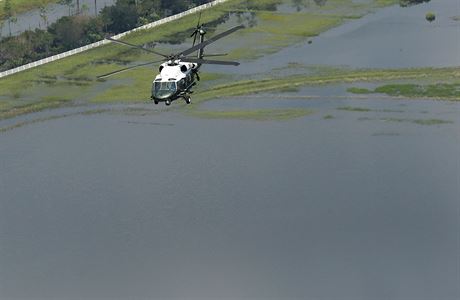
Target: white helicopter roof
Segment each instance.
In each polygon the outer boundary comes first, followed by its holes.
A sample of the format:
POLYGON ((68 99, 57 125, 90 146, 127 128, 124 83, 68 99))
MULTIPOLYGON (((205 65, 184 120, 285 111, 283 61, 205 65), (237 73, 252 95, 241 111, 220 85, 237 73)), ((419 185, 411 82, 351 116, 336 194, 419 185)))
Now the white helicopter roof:
POLYGON ((162 68, 160 74, 156 76, 155 80, 169 81, 169 79, 174 79, 177 81, 183 78, 185 78, 188 73, 190 73, 191 69, 195 68, 197 64, 185 62, 178 62, 173 65, 170 64, 172 63, 167 62, 160 65, 164 68, 162 68), (184 71, 185 67, 187 69, 184 71))

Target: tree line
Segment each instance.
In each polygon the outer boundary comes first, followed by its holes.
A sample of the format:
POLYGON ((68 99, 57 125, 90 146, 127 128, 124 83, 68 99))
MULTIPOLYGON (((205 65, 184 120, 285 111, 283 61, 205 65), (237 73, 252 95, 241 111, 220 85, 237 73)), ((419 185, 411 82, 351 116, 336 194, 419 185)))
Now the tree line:
MULTIPOLYGON (((0 71, 6 70, 79 47, 101 40, 106 36, 120 33, 182 11, 210 2, 212 0, 117 0, 114 5, 103 8, 98 15, 93 17, 85 14, 85 7, 80 6, 80 0, 61 0, 60 3, 69 6, 69 16, 62 17, 45 29, 28 30, 17 36, 4 38, 0 42, 0 71), (71 6, 76 7, 76 13, 71 16, 71 6)), ((10 0, 5 0, 6 21, 11 22, 14 15, 10 0)), ((95 0, 95 10, 97 5, 97 0, 95 0)))

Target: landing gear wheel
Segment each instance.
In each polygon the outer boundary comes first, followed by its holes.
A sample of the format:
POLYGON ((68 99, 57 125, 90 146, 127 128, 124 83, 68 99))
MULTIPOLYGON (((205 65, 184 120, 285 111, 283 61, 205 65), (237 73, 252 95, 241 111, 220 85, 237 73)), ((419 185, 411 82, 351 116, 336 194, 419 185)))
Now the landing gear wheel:
POLYGON ((166 100, 165 103, 168 107, 171 103, 171 101, 170 100, 166 100))
POLYGON ((191 104, 191 97, 189 96, 185 96, 184 98, 187 104, 191 104))
POLYGON ((157 105, 159 103, 158 100, 154 100, 154 104, 157 105))

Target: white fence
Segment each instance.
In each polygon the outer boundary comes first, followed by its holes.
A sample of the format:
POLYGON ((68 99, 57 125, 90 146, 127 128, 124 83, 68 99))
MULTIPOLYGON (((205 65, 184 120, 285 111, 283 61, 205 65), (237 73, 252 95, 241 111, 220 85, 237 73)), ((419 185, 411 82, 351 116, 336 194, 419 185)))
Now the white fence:
MULTIPOLYGON (((0 72, 0 78, 20 72, 26 70, 51 62, 92 49, 111 42, 107 40, 103 40, 98 42, 81 47, 40 60, 2 72, 0 72)), ((229 0, 215 0, 215 1, 202 5, 172 16, 150 23, 126 32, 121 33, 112 37, 114 39, 119 39, 131 33, 136 31, 148 29, 179 19, 187 15, 193 14, 199 11, 204 10, 221 3, 227 2, 229 0)))

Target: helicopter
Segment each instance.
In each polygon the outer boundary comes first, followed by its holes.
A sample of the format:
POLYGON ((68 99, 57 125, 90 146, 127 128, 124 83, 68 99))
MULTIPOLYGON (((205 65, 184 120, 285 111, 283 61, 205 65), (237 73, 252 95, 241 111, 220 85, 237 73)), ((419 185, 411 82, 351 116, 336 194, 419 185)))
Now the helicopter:
POLYGON ((245 27, 244 25, 239 25, 231 28, 205 41, 204 37, 206 33, 204 24, 200 24, 201 13, 196 28, 190 37, 194 37, 192 47, 178 53, 167 55, 151 49, 155 44, 150 48, 132 44, 108 37, 106 39, 113 42, 134 48, 143 50, 163 57, 163 59, 145 63, 125 68, 99 76, 97 78, 104 78, 136 68, 157 63, 162 62, 159 67, 159 73, 152 82, 151 99, 156 104, 163 101, 168 107, 175 100, 182 98, 187 104, 191 104, 191 99, 192 89, 200 79, 198 72, 203 64, 209 64, 237 66, 241 63, 232 61, 210 60, 204 58, 214 56, 224 56, 227 54, 204 54, 204 48, 208 45, 245 27), (187 56, 197 51, 197 56, 193 57, 187 56), (199 36, 199 43, 196 45, 197 36, 199 36))

